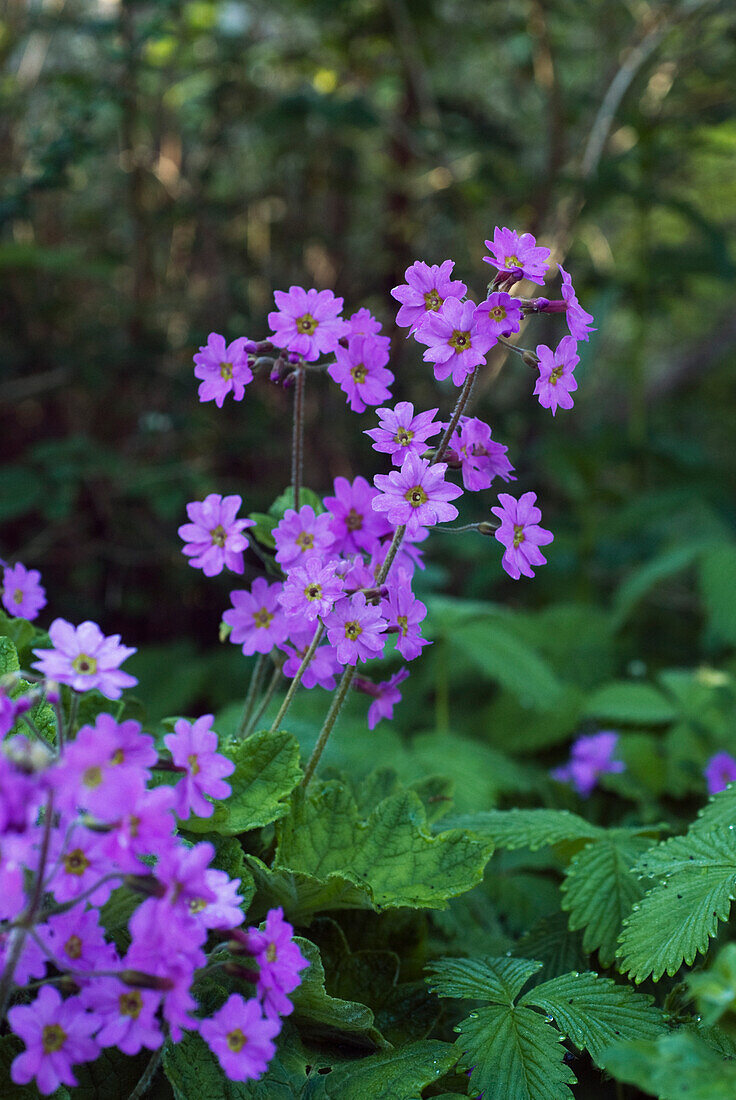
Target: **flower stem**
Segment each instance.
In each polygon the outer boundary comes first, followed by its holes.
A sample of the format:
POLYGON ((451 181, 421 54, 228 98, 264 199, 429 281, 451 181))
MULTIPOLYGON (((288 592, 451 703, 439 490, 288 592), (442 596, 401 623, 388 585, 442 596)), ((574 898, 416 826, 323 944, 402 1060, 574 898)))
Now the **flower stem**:
POLYGON ((138 1083, 129 1096, 127 1100, 141 1100, 149 1090, 163 1057, 164 1049, 164 1042, 158 1049, 154 1050, 138 1083))
POLYGON ((431 466, 442 460, 449 445, 460 418, 470 397, 476 378, 476 368, 467 377, 458 398, 450 420, 433 457, 430 461, 431 466))
POLYGON ((238 739, 243 737, 254 706, 256 697, 260 689, 265 669, 265 654, 259 654, 252 672, 244 704, 244 709, 238 729, 237 735, 238 739))
POLYGON ((302 364, 295 370, 292 446, 292 474, 291 478, 293 490, 293 508, 298 511, 303 467, 303 440, 304 418, 304 392, 306 372, 302 364))
POLYGON ((356 670, 355 666, 348 665, 345 669, 336 694, 307 765, 301 786, 306 788, 312 777, 340 712, 348 694, 356 670))
POLYGON ((305 671, 310 663, 324 632, 324 625, 320 622, 314 636, 291 683, 277 715, 270 729, 272 733, 279 729, 280 725, 288 710, 305 671))
POLYGON ((282 668, 280 664, 276 664, 273 671, 272 676, 257 708, 248 722, 243 735, 246 739, 256 727, 272 698, 274 694, 282 675, 282 668))

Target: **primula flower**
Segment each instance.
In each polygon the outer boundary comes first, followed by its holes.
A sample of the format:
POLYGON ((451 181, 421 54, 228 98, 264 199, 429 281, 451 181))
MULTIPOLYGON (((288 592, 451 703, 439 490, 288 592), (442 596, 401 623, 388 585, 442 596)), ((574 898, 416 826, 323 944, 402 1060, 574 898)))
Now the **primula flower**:
POLYGON ((189 564, 195 568, 201 568, 207 578, 217 575, 225 568, 239 574, 244 572, 243 551, 248 545, 247 537, 242 534, 243 530, 255 526, 255 521, 250 519, 235 519, 242 502, 241 496, 235 495, 223 497, 212 492, 201 502, 190 502, 186 507, 190 522, 179 527, 178 532, 185 544, 181 552, 191 558, 189 564))
POLYGON ((55 807, 73 814, 79 808, 85 809, 103 821, 113 820, 128 809, 132 785, 122 777, 131 775, 138 778, 138 787, 142 790, 149 773, 147 769, 126 761, 122 742, 131 745, 131 736, 136 737, 127 760, 144 759, 150 764, 156 763, 157 755, 152 746, 152 738, 142 736, 140 724, 131 720, 119 725, 111 715, 99 714, 93 726, 85 725, 80 728, 74 740, 66 746, 60 761, 49 773, 49 780, 56 792, 55 807))
POLYGON ((707 785, 708 793, 712 795, 724 789, 731 783, 736 781, 736 759, 727 752, 719 752, 710 758, 704 770, 704 775, 707 785))
POLYGON ((558 264, 559 271, 562 276, 562 285, 561 292, 566 305, 566 316, 571 335, 577 341, 583 340, 588 342, 590 333, 597 330, 590 324, 594 318, 582 308, 578 300, 572 284, 571 276, 558 264))
POLYGON ((385 643, 383 633, 387 627, 379 608, 372 604, 368 604, 363 593, 359 592, 349 598, 341 600, 325 620, 329 641, 335 647, 337 658, 341 665, 356 665, 358 661, 364 661, 382 655, 385 643))
POLYGON ((227 1077, 234 1081, 256 1080, 263 1074, 275 1053, 274 1039, 281 1029, 280 1020, 263 1015, 260 1003, 255 997, 246 1001, 240 994, 231 994, 223 1006, 211 1017, 202 1021, 199 1026, 200 1034, 217 1058, 227 1077))
POLYGON ((542 407, 551 409, 554 417, 558 408, 569 409, 573 407, 572 393, 577 389, 577 382, 573 373, 576 366, 579 362, 579 357, 576 353, 577 344, 573 336, 565 336, 554 351, 545 345, 538 345, 536 351, 539 361, 539 374, 534 391, 542 407))
MULTIPOLYGON (((11 832, 22 833, 31 828, 37 817, 38 808, 45 793, 46 777, 28 773, 22 766, 18 766, 15 761, 9 758, 8 748, 14 741, 23 744, 19 735, 10 742, 5 741, 0 749, 0 835, 11 832)), ((15 710, 11 717, 15 717, 15 710)))
POLYGON ((488 299, 477 306, 476 313, 487 317, 490 330, 496 337, 501 336, 507 337, 514 333, 519 332, 523 315, 521 307, 518 301, 505 292, 492 292, 488 299))
MULTIPOLYGON (((302 676, 301 685, 308 689, 318 686, 332 692, 336 685, 336 675, 341 669, 333 648, 330 644, 318 645, 310 662, 302 676)), ((288 642, 279 646, 287 656, 282 670, 285 676, 292 678, 296 675, 311 643, 317 626, 316 622, 303 627, 299 624, 291 631, 288 642)))
POLYGON ((2 602, 7 612, 12 616, 22 617, 28 620, 34 620, 47 601, 44 588, 40 583, 40 571, 32 569, 28 570, 22 563, 18 563, 14 566, 6 566, 3 573, 2 602))
POLYGON ((392 720, 394 706, 401 701, 402 695, 397 686, 409 677, 409 671, 403 667, 387 681, 376 684, 363 680, 353 684, 360 690, 371 696, 373 700, 368 708, 367 721, 369 730, 373 730, 381 719, 392 720))
MULTIPOLYGON (((382 323, 376 318, 371 313, 367 308, 361 308, 351 315, 348 319, 348 337, 359 335, 377 335, 381 333, 382 327, 382 323)), ((390 344, 390 339, 387 337, 381 337, 385 340, 390 344)))
POLYGON ((348 334, 348 325, 340 316, 344 299, 335 297, 331 290, 318 291, 313 288, 307 291, 298 286, 291 286, 289 292, 275 291, 274 297, 278 310, 268 314, 268 321, 273 333, 273 342, 278 346, 300 355, 307 361, 315 361, 322 354, 334 351, 340 339, 348 334))
POLYGON ((137 798, 131 799, 128 812, 117 819, 114 829, 105 836, 102 842, 102 851, 106 858, 114 862, 125 874, 142 872, 140 857, 154 853, 159 858, 176 844, 173 834, 175 823, 173 811, 177 796, 173 787, 164 785, 138 792, 137 798))
POLYGON ((467 291, 466 285, 459 280, 454 280, 450 277, 454 267, 454 261, 446 260, 440 265, 429 266, 425 262, 417 261, 405 270, 406 283, 391 289, 391 295, 402 304, 395 319, 398 326, 413 329, 424 321, 428 314, 438 311, 448 297, 463 298, 467 291))
POLYGON ((419 456, 426 450, 426 440, 439 433, 442 427, 441 423, 433 420, 438 411, 437 407, 426 412, 414 414, 414 405, 410 402, 398 402, 393 410, 389 408, 378 408, 379 428, 367 429, 364 433, 374 440, 373 449, 391 455, 392 463, 397 466, 401 466, 406 456, 411 452, 419 456))
POLYGON ((497 475, 505 481, 515 480, 514 469, 507 457, 507 447, 491 439, 491 428, 478 418, 461 417, 459 425, 451 441, 446 457, 460 463, 465 490, 476 491, 488 488, 497 475))
POLYGON ((347 348, 338 345, 335 349, 335 362, 328 367, 328 375, 336 382, 346 394, 351 408, 354 412, 362 413, 368 405, 378 405, 392 397, 388 387, 394 382, 394 375, 385 367, 389 357, 388 349, 380 338, 369 335, 350 336, 347 348))
POLYGON ((199 352, 194 355, 195 377, 202 380, 198 389, 199 402, 214 400, 218 408, 222 408, 226 395, 232 392, 235 401, 243 400, 245 385, 252 381, 254 376, 249 364, 248 353, 256 351, 256 344, 245 338, 239 338, 228 345, 222 335, 210 332, 207 344, 199 348, 199 352))
POLYGON ((237 927, 244 921, 244 914, 242 908, 243 897, 237 893, 241 879, 232 879, 224 872, 210 867, 205 873, 206 885, 215 896, 214 900, 207 900, 200 898, 190 900, 189 907, 190 913, 208 929, 213 928, 223 930, 237 927))
POLYGON ((516 280, 524 278, 542 285, 549 266, 547 262, 550 255, 550 249, 537 246, 534 236, 528 232, 521 235, 505 227, 501 229, 496 226, 492 242, 486 239, 485 243, 491 254, 482 258, 503 273, 514 276, 516 280))
POLYGON ((430 465, 429 461, 410 453, 405 460, 400 470, 384 475, 375 475, 374 483, 380 492, 373 500, 373 510, 386 513, 389 522, 395 526, 406 524, 410 533, 420 528, 455 519, 458 514, 457 508, 448 502, 462 495, 462 490, 457 486, 445 482, 446 462, 430 465))
POLYGON ((595 734, 581 736, 573 743, 569 764, 551 771, 551 776, 558 781, 572 783, 581 797, 588 797, 594 788, 600 775, 604 773, 619 773, 625 770, 625 763, 612 759, 618 740, 618 734, 613 731, 601 731, 595 734))
POLYGON ((378 547, 380 538, 390 533, 391 529, 384 519, 373 511, 372 502, 377 494, 364 477, 357 476, 352 483, 343 477, 337 477, 334 482, 335 496, 325 496, 324 503, 330 515, 330 527, 334 540, 332 550, 334 554, 350 555, 364 551, 371 555, 378 547))
POLYGON ((285 616, 278 603, 278 597, 283 586, 279 583, 269 585, 265 578, 259 577, 254 580, 250 590, 237 590, 229 593, 233 606, 223 614, 223 621, 231 627, 230 641, 236 644, 242 644, 242 652, 247 656, 256 653, 269 653, 273 647, 281 644, 289 634, 285 616))
POLYGON ((73 996, 63 1000, 57 990, 49 986, 43 986, 32 1004, 15 1006, 8 1010, 7 1016, 11 1029, 25 1042, 26 1050, 13 1059, 10 1074, 15 1084, 26 1085, 35 1079, 39 1091, 45 1095, 54 1092, 61 1084, 76 1086, 78 1082, 72 1070, 73 1064, 95 1061, 101 1047, 91 1036, 100 1026, 99 1016, 92 1012, 88 1012, 79 997, 73 996))
MULTIPOLYGON (((160 911, 153 914, 144 940, 134 941, 124 960, 125 967, 165 979, 167 988, 161 992, 161 1012, 168 1025, 171 1038, 175 1042, 181 1041, 183 1034, 182 1029, 193 1030, 199 1026, 192 1014, 197 1009, 197 1003, 190 992, 195 971, 206 964, 206 956, 197 946, 191 947, 192 935, 200 929, 195 919, 187 915, 187 923, 183 927, 173 914, 168 914, 168 925, 165 913, 160 911), (188 946, 188 950, 183 950, 184 943, 188 946)), ((201 932, 206 936, 206 930, 202 927, 201 932)), ((143 905, 149 905, 150 899, 143 905)))
POLYGON ((143 1046, 152 1050, 160 1048, 163 1037, 155 1016, 161 999, 159 993, 150 990, 130 988, 114 977, 103 977, 89 980, 81 990, 80 1001, 94 1012, 101 1025, 95 1037, 96 1042, 103 1048, 115 1046, 125 1054, 132 1056, 138 1053, 143 1046))
MULTIPOLYGON (((13 980, 15 985, 21 987, 25 985, 30 981, 44 978, 46 971, 47 956, 45 950, 30 936, 26 936, 14 971, 13 980)), ((8 942, 11 932, 0 931, 0 965, 4 970, 8 957, 8 942)))
POLYGON ((391 573, 391 582, 387 598, 381 601, 381 611, 389 626, 394 626, 398 628, 396 648, 406 660, 412 660, 419 656, 423 648, 431 643, 422 637, 420 624, 426 618, 427 608, 411 591, 410 578, 404 570, 399 569, 391 573))
POLYGON ((110 699, 118 699, 124 688, 134 686, 138 681, 134 676, 119 670, 120 664, 137 650, 120 644, 120 635, 104 636, 98 625, 90 621, 86 621, 76 627, 64 619, 56 618, 49 628, 49 634, 53 649, 34 649, 33 653, 40 659, 31 666, 44 676, 69 686, 78 691, 86 691, 95 688, 110 699))
POLYGON ((49 916, 44 924, 37 927, 36 932, 56 964, 63 969, 77 970, 114 969, 117 962, 115 946, 105 940, 105 930, 100 924, 100 914, 98 908, 87 908, 84 901, 66 912, 49 916))
POLYGON ((105 836, 76 823, 69 831, 62 829, 54 830, 51 835, 49 866, 55 869, 47 884, 57 902, 63 903, 77 898, 99 884, 88 897, 91 905, 100 906, 107 901, 114 888, 119 884, 119 880, 102 879, 112 871, 105 850, 105 836))
POLYGON ((249 928, 247 932, 248 948, 254 956, 260 971, 257 983, 257 995, 263 997, 265 1012, 286 1015, 292 1012, 292 1005, 286 995, 292 992, 300 983, 299 973, 310 964, 303 956, 298 946, 293 940, 293 927, 283 919, 283 908, 269 910, 263 930, 249 928))
POLYGON ((326 513, 316 515, 312 505, 304 505, 299 510, 287 509, 282 519, 272 532, 276 545, 275 560, 287 570, 310 554, 321 554, 329 548, 334 540, 330 528, 330 516, 326 513))
POLYGON ((344 583, 342 578, 336 575, 337 561, 324 563, 315 555, 306 561, 303 566, 295 566, 289 573, 279 596, 279 601, 288 617, 297 616, 305 622, 312 623, 319 617, 329 613, 337 600, 343 595, 344 583))
POLYGON ((499 494, 500 507, 495 507, 490 510, 502 521, 493 536, 506 548, 502 561, 503 568, 514 579, 519 579, 522 573, 528 577, 534 577, 533 567, 547 563, 539 547, 551 543, 554 537, 551 532, 538 526, 541 515, 539 508, 535 506, 536 494, 528 491, 518 499, 508 494, 499 494))
POLYGON ((424 362, 433 362, 435 378, 440 381, 451 375, 454 384, 459 387, 479 364, 485 361, 485 357, 490 348, 498 342, 487 314, 476 312, 475 303, 470 300, 461 302, 457 297, 448 297, 438 312, 429 315, 414 334, 418 342, 428 345, 423 355, 424 362))
POLYGON ((192 814, 203 819, 212 816, 215 807, 204 795, 214 799, 225 799, 231 795, 231 786, 224 781, 224 777, 231 775, 235 768, 234 762, 218 752, 218 735, 211 727, 215 717, 211 714, 200 717, 192 723, 180 718, 175 724, 173 733, 164 737, 164 744, 171 753, 174 765, 184 769, 186 773, 178 782, 174 789, 177 799, 174 809, 180 820, 184 821, 192 814))

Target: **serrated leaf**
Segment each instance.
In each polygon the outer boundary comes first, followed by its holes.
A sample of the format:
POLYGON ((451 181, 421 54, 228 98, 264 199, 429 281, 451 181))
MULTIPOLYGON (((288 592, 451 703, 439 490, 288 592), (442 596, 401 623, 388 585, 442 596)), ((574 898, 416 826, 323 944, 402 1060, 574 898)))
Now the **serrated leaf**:
POLYGON ((453 815, 445 820, 447 825, 469 829, 493 840, 497 848, 509 849, 528 848, 533 851, 564 841, 588 840, 604 835, 605 830, 566 810, 532 809, 512 809, 507 811, 494 810, 464 815, 453 815))
POLYGON ((277 825, 278 847, 274 868, 296 872, 303 872, 323 881, 337 875, 356 885, 365 884, 370 890, 376 908, 404 906, 424 908, 445 908, 448 899, 469 890, 480 881, 492 848, 490 844, 459 830, 446 831, 434 836, 430 835, 424 808, 414 790, 400 792, 382 801, 365 821, 360 819, 353 795, 341 783, 325 783, 317 793, 297 794, 293 801, 291 814, 277 825))
POLYGON ((579 930, 574 931, 568 928, 568 915, 562 911, 541 918, 517 943, 513 949, 513 954, 519 957, 539 960, 543 965, 543 974, 549 978, 565 974, 573 970, 584 970, 588 965, 579 930))
POLYGON ((273 733, 263 730, 234 745, 225 745, 220 750, 236 764, 235 770, 227 780, 233 790, 229 798, 216 803, 213 815, 209 818, 190 817, 184 824, 185 830, 196 833, 214 832, 224 835, 233 835, 268 824, 284 816, 289 810, 288 798, 301 779, 298 743, 292 735, 282 730, 273 733))
POLYGON ((489 956, 469 959, 444 958, 432 963, 427 969, 430 975, 427 979, 429 987, 440 996, 484 1000, 501 1004, 513 1004, 519 992, 526 983, 542 966, 540 962, 521 958, 489 956))
POLYGON ((638 866, 645 873, 660 876, 663 881, 653 887, 625 921, 619 947, 620 969, 629 973, 635 982, 641 982, 651 974, 656 982, 664 972, 673 975, 684 962, 690 966, 697 954, 706 952, 710 938, 716 935, 718 922, 727 919, 736 890, 736 838, 730 828, 704 832, 693 832, 684 837, 674 838, 651 850, 638 866))
POLYGON ((273 870, 255 856, 246 855, 246 861, 252 872, 256 885, 256 898, 248 915, 253 919, 263 919, 270 908, 281 906, 287 919, 294 925, 304 925, 310 922, 314 914, 330 910, 357 909, 372 909, 371 893, 365 884, 356 884, 338 875, 331 875, 326 882, 308 874, 277 869, 273 870))
POLYGON ((686 1029, 680 1029, 657 1040, 623 1042, 609 1048, 604 1054, 602 1060, 603 1067, 619 1081, 631 1084, 664 1100, 732 1100, 736 1093, 736 1062, 726 1060, 714 1051, 702 1038, 686 1029))
POLYGON ((20 667, 16 648, 12 640, 4 635, 0 635, 0 676, 10 673, 18 671, 20 667))
POLYGON ((714 1025, 728 1012, 730 1017, 728 1021, 723 1021, 729 1026, 729 1030, 733 1035, 733 1017, 736 1006, 736 944, 730 943, 721 949, 712 965, 707 969, 690 975, 687 980, 688 987, 695 1000, 702 1020, 708 1026, 714 1025))
POLYGON ((445 1074, 455 1062, 457 1056, 453 1046, 436 1040, 422 1040, 392 1051, 375 1055, 335 1067, 324 1079, 326 1096, 333 1100, 416 1100, 426 1086, 432 1084, 445 1074))
POLYGON ((617 942, 624 919, 629 915, 633 906, 643 895, 645 887, 632 869, 643 853, 652 846, 652 839, 612 830, 611 833, 589 844, 571 859, 562 888, 562 908, 569 912, 569 926, 572 931, 584 929, 583 948, 586 952, 598 951, 602 966, 610 966, 615 958, 617 942))
POLYGON ((736 547, 729 544, 713 548, 703 556, 700 569, 700 586, 708 618, 708 632, 718 641, 731 645, 736 644, 736 547))
POLYGON ((736 784, 730 784, 729 786, 710 797, 707 803, 700 811, 698 817, 689 830, 691 836, 695 832, 706 831, 717 827, 729 828, 733 827, 736 820, 736 784))
POLYGON ((302 973, 300 985, 290 994, 294 1007, 294 1021, 306 1025, 305 1029, 312 1033, 318 1032, 322 1038, 330 1032, 344 1032, 354 1037, 361 1036, 370 1050, 385 1044, 374 1025, 374 1016, 370 1008, 363 1004, 330 996, 325 989, 325 972, 319 950, 313 943, 300 937, 295 938, 304 957, 308 959, 310 966, 302 973))
POLYGON ((653 1004, 652 998, 637 992, 628 986, 616 984, 613 980, 588 971, 584 973, 573 972, 552 979, 527 992, 521 999, 520 1004, 535 1006, 554 1019, 558 1027, 579 1049, 588 1051, 598 1064, 604 1050, 619 1039, 643 1039, 654 1038, 665 1030, 664 1016, 653 1004))
POLYGON ((668 698, 654 686, 646 683, 622 681, 616 681, 602 687, 589 697, 584 708, 583 716, 613 723, 644 725, 666 723, 672 721, 676 716, 676 710, 668 698))
POLYGON ((460 1053, 459 1062, 462 1067, 471 1070, 469 1094, 476 1097, 481 1093, 488 1097, 501 1097, 505 1100, 572 1100, 572 1094, 567 1086, 577 1080, 563 1061, 565 1052, 561 1036, 536 1011, 524 1006, 488 1006, 473 1013, 458 1025, 459 1037, 455 1044, 460 1053))

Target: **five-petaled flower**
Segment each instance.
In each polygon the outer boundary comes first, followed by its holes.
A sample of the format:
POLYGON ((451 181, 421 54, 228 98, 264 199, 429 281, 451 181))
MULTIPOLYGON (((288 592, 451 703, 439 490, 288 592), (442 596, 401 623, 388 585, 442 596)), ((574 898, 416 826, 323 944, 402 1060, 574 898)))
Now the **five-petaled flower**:
POLYGON ((504 569, 514 579, 519 579, 522 573, 529 578, 535 575, 532 567, 547 563, 539 547, 551 543, 554 537, 552 533, 538 525, 541 518, 541 510, 535 505, 536 493, 526 492, 518 500, 509 494, 499 494, 500 507, 495 507, 490 510, 502 521, 493 536, 506 548, 501 562, 504 569))

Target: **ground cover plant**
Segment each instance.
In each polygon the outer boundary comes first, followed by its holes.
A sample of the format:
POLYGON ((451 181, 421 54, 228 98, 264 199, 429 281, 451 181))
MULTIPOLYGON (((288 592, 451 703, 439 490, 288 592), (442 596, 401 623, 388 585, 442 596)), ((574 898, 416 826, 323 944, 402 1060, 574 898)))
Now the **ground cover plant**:
POLYGON ((267 330, 251 338, 213 333, 194 358, 199 400, 217 412, 233 400, 247 417, 250 386, 278 386, 292 395, 293 419, 284 435, 288 486, 265 513, 250 510, 243 495, 211 493, 188 504, 178 532, 191 567, 234 584, 222 613, 221 644, 236 649, 250 677, 243 699, 215 714, 153 715, 129 663, 136 650, 94 623, 59 619, 32 565, 3 562, 0 709, 1 1095, 401 1098, 484 1095, 537 1100, 606 1095, 731 1096, 736 1078, 733 1037, 736 982, 727 922, 736 887, 736 762, 730 754, 736 695, 730 670, 701 665, 615 679, 610 658, 613 634, 655 584, 680 570, 696 569, 710 635, 728 646, 736 637, 736 548, 718 532, 648 562, 621 587, 607 616, 565 599, 534 613, 424 591, 428 542, 482 545, 487 564, 524 586, 556 548, 536 492, 518 480, 509 451, 472 403, 490 349, 503 344, 556 432, 573 409, 579 346, 595 331, 567 272, 531 234, 497 226, 486 243, 485 269, 456 273, 453 261, 411 263, 394 294, 398 322, 438 384, 437 408, 392 399, 391 342, 368 309, 347 310, 333 291, 296 286, 275 293, 267 330), (305 392, 337 385, 373 447, 374 468, 326 487, 303 485, 303 456, 310 439, 305 392), (435 686, 436 729, 403 738, 401 708, 427 695, 427 668, 434 652, 450 687, 470 699, 487 739, 449 734, 452 699, 435 686), (523 347, 538 315, 558 316, 556 346, 523 347), (245 555, 260 574, 244 588, 245 555), (51 610, 48 632, 36 625, 51 610))

